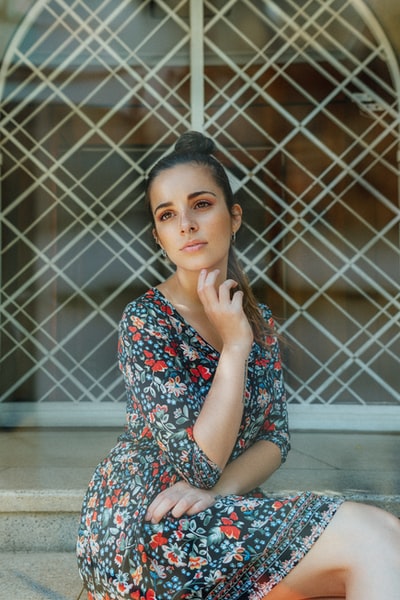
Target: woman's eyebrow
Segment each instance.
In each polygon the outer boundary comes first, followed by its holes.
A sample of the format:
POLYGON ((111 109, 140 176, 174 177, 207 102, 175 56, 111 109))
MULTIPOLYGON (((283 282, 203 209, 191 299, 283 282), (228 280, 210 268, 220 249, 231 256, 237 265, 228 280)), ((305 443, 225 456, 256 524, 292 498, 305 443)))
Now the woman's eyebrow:
POLYGON ((155 208, 154 212, 154 216, 157 212, 157 211, 166 207, 168 207, 172 205, 172 202, 168 201, 166 202, 161 203, 155 208))
POLYGON ((188 195, 188 199, 192 199, 200 195, 205 194, 209 194, 215 197, 216 197, 216 194, 214 192, 207 190, 201 190, 192 193, 188 195))

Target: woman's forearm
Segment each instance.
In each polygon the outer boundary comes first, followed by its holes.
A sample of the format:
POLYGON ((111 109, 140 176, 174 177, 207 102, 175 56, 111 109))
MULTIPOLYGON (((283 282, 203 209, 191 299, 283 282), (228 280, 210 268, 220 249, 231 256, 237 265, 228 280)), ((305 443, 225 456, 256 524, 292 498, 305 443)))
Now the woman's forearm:
POLYGON ((243 410, 243 399, 246 376, 248 350, 239 346, 224 348, 221 353, 219 362, 212 385, 193 428, 193 434, 196 441, 208 457, 220 467, 224 468, 230 456, 235 443, 241 422, 243 410))
POLYGON ((225 468, 218 482, 211 491, 216 495, 239 494, 239 495, 247 493, 263 483, 281 465, 281 452, 277 445, 272 442, 260 440, 251 447, 235 460, 228 464, 225 468))

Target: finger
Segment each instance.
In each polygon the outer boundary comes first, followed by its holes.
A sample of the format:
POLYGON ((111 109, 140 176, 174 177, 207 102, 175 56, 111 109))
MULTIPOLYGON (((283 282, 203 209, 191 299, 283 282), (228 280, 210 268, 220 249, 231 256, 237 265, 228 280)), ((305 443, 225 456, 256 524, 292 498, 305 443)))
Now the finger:
POLYGON ((218 300, 218 297, 216 287, 216 281, 220 272, 217 268, 216 270, 212 271, 209 274, 205 269, 205 273, 201 272, 198 282, 198 293, 199 297, 203 304, 211 302, 218 300))
POLYGON ((159 522, 163 517, 167 515, 174 506, 177 501, 167 496, 159 496, 149 505, 146 515, 146 520, 150 521, 154 524, 159 522))
POLYGON ((218 294, 220 302, 231 302, 232 297, 233 299, 232 293, 232 291, 236 286, 237 288, 238 284, 235 280, 231 279, 227 279, 220 285, 218 294))
POLYGON ((203 287, 204 290, 209 290, 216 291, 216 282, 220 272, 219 268, 207 273, 207 274, 204 280, 203 287))
POLYGON ((209 507, 214 501, 214 497, 212 496, 201 494, 201 496, 197 493, 192 493, 179 500, 172 510, 171 513, 173 517, 178 518, 185 514, 190 515, 196 514, 209 507))
POLYGON ((199 500, 192 505, 186 512, 187 515, 191 516, 198 513, 203 511, 210 507, 214 503, 214 499, 210 499, 205 499, 199 500))
POLYGON ((242 309, 243 307, 243 301, 244 295, 242 291, 238 289, 232 296, 232 307, 238 310, 242 309))

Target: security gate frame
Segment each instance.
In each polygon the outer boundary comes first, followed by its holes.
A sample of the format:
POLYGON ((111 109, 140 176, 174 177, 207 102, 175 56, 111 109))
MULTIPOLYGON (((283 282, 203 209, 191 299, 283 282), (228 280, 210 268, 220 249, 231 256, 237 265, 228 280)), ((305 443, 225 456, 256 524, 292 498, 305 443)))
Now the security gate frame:
POLYGON ((399 295, 399 114, 400 80, 398 62, 377 20, 362 1, 249 1, 82 1, 42 0, 35 2, 12 39, 0 71, 2 184, 8 195, 2 198, 2 284, 1 319, 3 383, 0 399, 3 424, 42 425, 120 425, 125 399, 115 364, 115 332, 123 301, 134 288, 152 285, 171 271, 150 243, 149 225, 141 207, 143 178, 150 163, 186 128, 205 130, 216 139, 236 187, 250 207, 238 249, 251 281, 262 296, 267 288, 281 310, 280 330, 289 343, 285 351, 292 428, 400 429, 399 365, 400 361, 399 295), (322 98, 308 81, 303 87, 294 74, 300 63, 328 87, 322 98), (338 99, 361 112, 366 127, 339 118, 338 99), (343 287, 357 298, 363 317, 346 308, 340 295, 343 287), (357 225, 354 242, 336 227, 343 215, 357 225), (348 142, 341 148, 317 134, 324 125, 348 142), (299 100, 295 109, 279 98, 279 84, 299 100), (362 215, 353 193, 355 187, 367 197, 369 209, 362 215), (117 174, 108 179, 105 191, 98 188, 99 168, 117 174), (320 169, 299 154, 299 148, 311 150, 321 163, 320 169), (124 112, 132 116, 132 103, 136 106, 132 124, 120 132, 124 112), (390 193, 376 184, 377 172, 383 173, 390 193), (265 130, 265 112, 281 125, 265 130), (15 184, 17 174, 25 183, 10 196, 10 182, 15 184), (376 401, 366 398, 367 387, 375 387, 376 401), (20 255, 16 271, 10 274, 10 264, 20 255), (328 321, 320 316, 323 308, 328 308, 328 321), (293 348, 304 355, 298 364, 293 348), (107 289, 107 297, 99 297, 98 289, 107 289), (33 398, 23 398, 34 387, 33 398), (307 184, 300 190, 295 179, 307 184))

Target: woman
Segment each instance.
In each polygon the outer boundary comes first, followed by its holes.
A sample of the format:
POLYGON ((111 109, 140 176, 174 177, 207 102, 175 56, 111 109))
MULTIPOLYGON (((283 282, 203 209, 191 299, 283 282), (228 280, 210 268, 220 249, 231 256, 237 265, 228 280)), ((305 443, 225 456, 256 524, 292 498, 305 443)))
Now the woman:
POLYGON ((153 236, 176 269, 168 279, 127 306, 120 324, 119 361, 128 396, 126 429, 115 447, 96 469, 84 501, 78 543, 78 561, 89 599, 139 599, 206 598, 210 600, 345 598, 352 600, 398 600, 400 588, 400 529, 396 518, 378 509, 346 502, 340 498, 303 493, 296 497, 270 498, 257 487, 280 466, 289 448, 285 397, 278 346, 269 309, 256 302, 234 255, 233 241, 242 221, 242 209, 234 201, 224 167, 212 156, 213 142, 199 133, 189 132, 179 140, 173 152, 155 165, 148 177, 146 195, 154 223, 153 236))

